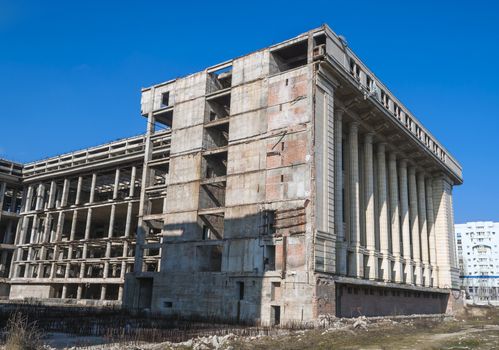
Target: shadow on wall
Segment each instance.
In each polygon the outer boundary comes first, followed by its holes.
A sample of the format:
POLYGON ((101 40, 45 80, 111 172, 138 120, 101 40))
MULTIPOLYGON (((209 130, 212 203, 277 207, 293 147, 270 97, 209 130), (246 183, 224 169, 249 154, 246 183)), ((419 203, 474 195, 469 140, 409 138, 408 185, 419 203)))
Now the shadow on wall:
POLYGON ((336 294, 337 316, 342 317, 375 316, 388 316, 418 314, 442 314, 446 312, 449 299, 453 296, 445 293, 425 292, 414 290, 390 288, 363 286, 347 284, 336 284, 336 294))

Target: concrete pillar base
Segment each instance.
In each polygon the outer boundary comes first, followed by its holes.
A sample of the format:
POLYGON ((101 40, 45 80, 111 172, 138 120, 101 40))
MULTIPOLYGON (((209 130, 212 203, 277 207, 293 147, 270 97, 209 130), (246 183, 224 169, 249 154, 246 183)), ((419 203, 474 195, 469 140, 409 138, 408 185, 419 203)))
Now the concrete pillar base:
POLYGON ((336 262, 336 269, 337 269, 336 273, 340 275, 346 276, 348 272, 347 269, 347 255, 348 257, 346 243, 344 242, 338 242, 338 247, 336 252, 337 256, 336 257, 337 261, 336 262))
POLYGON ((424 286, 429 287, 431 284, 431 269, 429 265, 427 264, 423 264, 423 280, 424 286))
POLYGON ((402 283, 403 281, 403 267, 402 260, 399 258, 395 258, 394 267, 393 266, 394 276, 394 282, 398 283, 402 283))
POLYGON ((414 283, 414 279, 412 266, 413 266, 411 262, 410 261, 406 261, 405 264, 404 272, 405 278, 405 283, 409 284, 413 284, 414 283))
POLYGON ((373 280, 378 279, 378 258, 375 256, 374 251, 371 251, 368 257, 367 268, 368 269, 366 278, 368 278, 373 280))
POLYGON ((350 275, 354 277, 358 277, 362 278, 364 274, 363 273, 363 264, 364 260, 362 252, 358 251, 358 246, 355 251, 352 253, 351 264, 349 274, 350 275))
POLYGON ((416 262, 415 265, 415 272, 414 270, 415 279, 414 284, 421 286, 423 285, 423 271, 422 265, 420 262, 416 262))
POLYGON ((387 282, 391 280, 391 265, 389 260, 387 254, 383 254, 382 256, 381 265, 381 271, 382 275, 378 277, 386 282, 387 282))

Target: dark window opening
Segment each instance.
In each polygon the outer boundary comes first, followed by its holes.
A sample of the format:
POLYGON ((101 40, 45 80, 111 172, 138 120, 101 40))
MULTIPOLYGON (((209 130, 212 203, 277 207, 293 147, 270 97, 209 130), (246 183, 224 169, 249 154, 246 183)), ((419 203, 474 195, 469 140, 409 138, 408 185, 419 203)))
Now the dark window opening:
POLYGON ((274 325, 275 326, 280 324, 280 306, 274 306, 276 305, 272 306, 271 307, 271 315, 272 325, 274 325))
POLYGON ((265 248, 264 268, 264 271, 275 271, 275 260, 276 256, 275 251, 275 245, 266 245, 265 248))
POLYGON ((169 105, 170 96, 170 92, 168 91, 163 93, 162 92, 161 101, 161 107, 168 107, 169 105))
POLYGON ((274 210, 267 210, 263 212, 264 226, 264 234, 272 235, 276 233, 275 220, 276 222, 276 211, 274 210))
POLYGON ((303 66, 307 64, 307 51, 308 47, 307 40, 303 40, 303 41, 280 48, 271 52, 270 67, 270 73, 273 74, 285 71, 303 66))
POLYGON ((239 300, 244 300, 244 282, 237 282, 238 291, 239 295, 239 300))

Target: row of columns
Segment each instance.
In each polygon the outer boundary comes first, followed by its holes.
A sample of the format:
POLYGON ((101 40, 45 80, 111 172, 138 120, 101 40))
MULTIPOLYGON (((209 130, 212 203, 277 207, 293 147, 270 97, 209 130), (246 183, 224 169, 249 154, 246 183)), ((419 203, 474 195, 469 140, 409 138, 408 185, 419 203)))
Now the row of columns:
MULTIPOLYGON (((438 211, 448 228, 441 233, 448 242, 439 242, 447 245, 447 249, 452 246, 449 241, 452 231, 448 213, 452 211, 450 191, 435 194, 432 185, 436 178, 418 169, 394 151, 388 150, 385 142, 373 143, 374 137, 373 131, 363 135, 363 156, 361 160, 359 149, 359 122, 353 121, 346 126, 343 121, 343 111, 338 111, 335 116, 335 228, 337 240, 336 258, 337 262, 337 273, 350 276, 426 286, 438 286, 438 282, 437 243, 435 232, 435 216, 434 197, 439 202, 445 199, 445 210, 438 211), (343 127, 348 127, 346 144, 343 141, 343 127)), ((449 267, 453 265, 452 252, 448 251, 446 255, 441 255, 440 262, 449 267)), ((450 283, 446 277, 445 283, 450 283)))
MULTIPOLYGON (((16 245, 30 244, 28 248, 28 262, 32 257, 33 253, 31 244, 41 243, 54 243, 54 260, 58 258, 63 229, 65 216, 68 212, 60 211, 55 229, 51 232, 51 222, 50 218, 52 214, 48 213, 45 220, 42 235, 39 231, 39 214, 32 214, 33 222, 29 242, 26 242, 28 227, 30 216, 25 214, 31 211, 30 203, 34 200, 33 196, 36 190, 35 210, 40 210, 52 208, 60 209, 68 205, 69 179, 64 179, 62 195, 56 201, 56 181, 51 181, 47 204, 43 202, 46 184, 32 185, 28 186, 23 210, 16 237, 16 245)), ((79 279, 84 278, 86 266, 85 260, 88 258, 89 242, 94 207, 88 207, 85 226, 82 255, 80 264, 79 279)), ((11 273, 11 277, 30 278, 29 262, 26 266, 23 276, 19 276, 19 266, 23 263, 22 259, 23 249, 17 247, 15 263, 15 268, 11 273)), ((106 244, 103 278, 103 283, 108 277, 112 245, 109 239, 106 244)), ((129 238, 131 229, 133 203, 128 201, 124 237, 129 238)), ((73 209, 69 241, 74 241, 79 213, 82 209, 73 209)), ((110 212, 107 238, 112 238, 116 211, 116 204, 112 202, 110 212)), ((137 167, 133 166, 131 172, 129 194, 130 199, 135 196, 135 187, 137 167)), ((88 204, 95 204, 95 193, 97 174, 93 173, 92 177, 88 204)), ((119 167, 115 172, 113 192, 113 200, 117 200, 120 180, 120 171, 119 167)), ((81 205, 81 197, 83 177, 79 175, 77 186, 75 205, 81 205)), ((125 239, 123 243, 123 258, 128 257, 129 242, 125 239)), ((45 261, 48 248, 44 245, 40 249, 40 259, 45 261)), ((55 277, 57 262, 51 262, 50 279, 55 277)), ((121 273, 120 277, 123 281, 127 263, 124 259, 121 263, 121 273)), ((69 279, 69 274, 72 263, 66 262, 64 278, 69 279)), ((101 288, 100 300, 104 300, 106 295, 107 287, 104 283, 101 288)), ((38 278, 43 278, 43 262, 38 262, 38 278)), ((73 246, 69 244, 67 260, 73 259, 73 246)), ((83 286, 79 284, 77 290, 77 300, 82 298, 83 286)), ((62 298, 67 298, 67 285, 64 284, 62 290, 62 298)), ((118 297, 121 299, 124 287, 120 284, 118 297)))

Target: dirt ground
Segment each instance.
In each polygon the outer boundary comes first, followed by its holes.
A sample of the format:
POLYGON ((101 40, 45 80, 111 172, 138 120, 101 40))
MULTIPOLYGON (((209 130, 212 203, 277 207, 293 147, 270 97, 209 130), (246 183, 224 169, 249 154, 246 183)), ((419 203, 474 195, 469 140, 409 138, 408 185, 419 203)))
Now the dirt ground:
POLYGON ((244 337, 228 333, 224 336, 208 335, 198 337, 182 343, 151 343, 137 342, 131 343, 115 342, 110 344, 98 337, 75 337, 65 334, 48 334, 44 337, 45 349, 132 350, 193 349, 199 350, 218 349, 232 350, 247 349, 400 349, 499 349, 499 309, 480 308, 468 309, 467 313, 458 317, 428 317, 422 316, 385 318, 325 319, 319 328, 307 330, 277 330, 270 332, 274 335, 244 337))
POLYGON ((499 349, 499 309, 493 310, 482 310, 478 312, 471 312, 458 318, 434 319, 414 319, 392 320, 388 319, 372 322, 368 319, 361 319, 356 325, 320 330, 299 331, 285 336, 256 338, 250 341, 243 339, 233 341, 230 345, 235 349, 374 349, 499 349))

